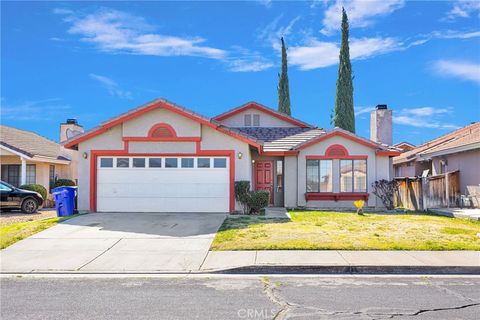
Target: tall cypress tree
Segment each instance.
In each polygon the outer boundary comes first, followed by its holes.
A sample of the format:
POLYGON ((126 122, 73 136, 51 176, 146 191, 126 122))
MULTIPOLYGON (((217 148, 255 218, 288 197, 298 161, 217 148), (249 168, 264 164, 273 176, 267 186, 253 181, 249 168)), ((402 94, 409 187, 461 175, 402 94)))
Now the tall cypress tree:
POLYGON ((341 26, 342 32, 341 48, 340 50, 338 76, 336 86, 336 91, 335 104, 332 119, 332 123, 335 127, 339 127, 349 131, 355 134, 355 119, 353 99, 353 85, 352 70, 349 52, 349 30, 348 17, 343 7, 342 9, 342 22, 341 26))
POLYGON ((287 64, 287 55, 285 43, 283 37, 281 38, 282 48, 282 70, 280 75, 279 73, 278 94, 278 111, 286 114, 291 116, 289 86, 287 64))

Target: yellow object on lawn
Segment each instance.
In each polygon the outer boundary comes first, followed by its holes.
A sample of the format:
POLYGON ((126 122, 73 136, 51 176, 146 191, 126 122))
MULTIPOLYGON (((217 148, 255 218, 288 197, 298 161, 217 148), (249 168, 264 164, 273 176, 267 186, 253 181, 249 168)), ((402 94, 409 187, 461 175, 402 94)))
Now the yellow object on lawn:
POLYGON ((358 200, 354 202, 355 207, 358 209, 362 209, 364 207, 365 203, 365 201, 363 200, 358 200))

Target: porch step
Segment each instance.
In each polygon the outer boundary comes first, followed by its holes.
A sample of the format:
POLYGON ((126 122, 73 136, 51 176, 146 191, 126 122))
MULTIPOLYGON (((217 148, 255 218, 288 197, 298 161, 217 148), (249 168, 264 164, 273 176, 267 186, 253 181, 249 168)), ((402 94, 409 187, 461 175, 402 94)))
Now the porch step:
POLYGON ((281 207, 268 207, 266 208, 265 209, 265 218, 285 219, 289 219, 290 220, 291 218, 289 214, 286 209, 287 208, 281 207))

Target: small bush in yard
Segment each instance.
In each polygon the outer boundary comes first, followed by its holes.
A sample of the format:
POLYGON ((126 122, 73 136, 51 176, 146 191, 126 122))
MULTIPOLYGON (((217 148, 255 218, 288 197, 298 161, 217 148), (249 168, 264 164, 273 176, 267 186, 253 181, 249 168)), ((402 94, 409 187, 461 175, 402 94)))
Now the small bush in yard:
POLYGON ((394 195, 397 190, 398 186, 398 182, 395 180, 387 181, 389 180, 382 179, 371 184, 373 188, 372 193, 381 199, 384 206, 389 210, 394 209, 394 195))
POLYGON ((249 193, 248 201, 247 202, 250 209, 250 213, 257 213, 262 209, 268 206, 269 200, 269 195, 270 197, 269 191, 263 190, 257 190, 259 191, 254 191, 249 193))
POLYGON ((27 184, 19 187, 20 189, 32 191, 37 192, 41 195, 44 200, 47 199, 47 192, 46 188, 41 185, 37 184, 27 184))
POLYGON ((58 179, 54 184, 52 187, 52 189, 62 186, 74 186, 76 185, 74 181, 69 179, 58 179))
POLYGON ((254 191, 250 191, 250 181, 235 181, 235 199, 242 205, 244 214, 248 214, 257 213, 264 207, 268 206, 269 200, 269 192, 264 190, 254 191))

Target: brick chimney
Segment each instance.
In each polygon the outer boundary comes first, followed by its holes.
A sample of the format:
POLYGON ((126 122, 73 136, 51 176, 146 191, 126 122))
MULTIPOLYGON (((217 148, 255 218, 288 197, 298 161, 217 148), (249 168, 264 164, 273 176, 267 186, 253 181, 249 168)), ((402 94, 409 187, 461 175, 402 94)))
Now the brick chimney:
POLYGON ((389 110, 386 104, 380 104, 371 112, 370 131, 370 139, 381 144, 392 145, 392 110, 389 110))
POLYGON ((84 130, 82 126, 78 124, 78 123, 76 119, 67 119, 65 123, 61 123, 60 126, 60 143, 65 141, 74 136, 84 132, 84 130))

